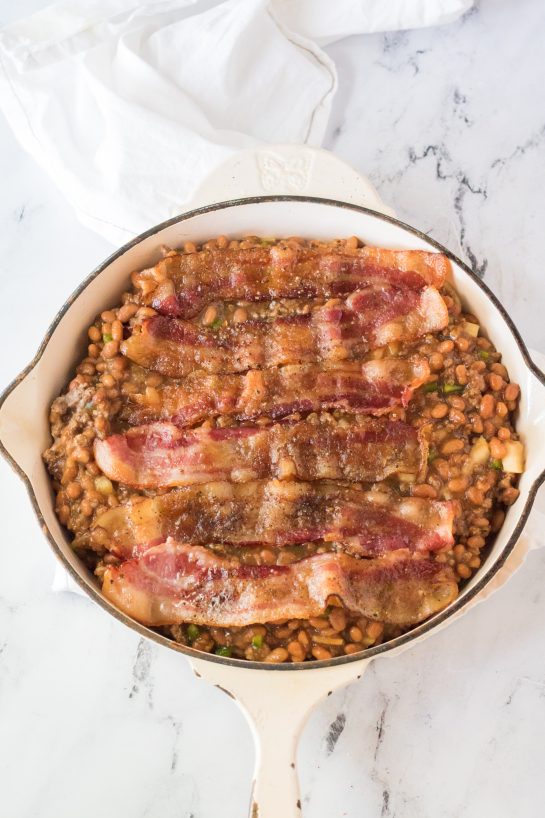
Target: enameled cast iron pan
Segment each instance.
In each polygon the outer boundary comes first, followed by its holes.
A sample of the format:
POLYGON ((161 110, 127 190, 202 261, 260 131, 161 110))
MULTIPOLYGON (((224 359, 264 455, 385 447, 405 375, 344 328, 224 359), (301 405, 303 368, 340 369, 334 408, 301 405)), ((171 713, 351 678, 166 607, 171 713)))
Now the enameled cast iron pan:
POLYGON ((537 489, 545 477, 545 377, 532 361, 505 308, 465 264, 427 236, 393 218, 367 182, 329 154, 305 148, 277 147, 240 155, 216 172, 200 191, 198 203, 209 202, 149 230, 114 253, 81 284, 55 317, 35 358, 0 398, 0 448, 26 484, 33 506, 52 549, 71 576, 90 598, 139 634, 187 656, 197 674, 230 693, 245 712, 257 742, 256 779, 250 807, 251 818, 300 818, 300 807, 294 761, 298 734, 312 706, 330 691, 361 676, 372 657, 393 655, 450 621, 491 582, 515 546, 528 517, 537 489), (355 235, 367 243, 393 248, 420 249, 444 252, 451 260, 455 287, 499 350, 513 380, 522 386, 517 427, 527 451, 526 469, 520 480, 520 497, 509 511, 488 558, 448 608, 401 637, 358 654, 305 664, 266 665, 200 653, 169 640, 128 618, 103 598, 98 586, 70 547, 69 538, 55 516, 52 488, 41 455, 49 443, 48 407, 64 387, 73 368, 86 349, 87 328, 99 312, 117 302, 131 272, 152 265, 159 259, 161 245, 176 247, 189 240, 198 243, 221 234, 237 237, 247 234, 274 236, 294 235, 326 239, 355 235))

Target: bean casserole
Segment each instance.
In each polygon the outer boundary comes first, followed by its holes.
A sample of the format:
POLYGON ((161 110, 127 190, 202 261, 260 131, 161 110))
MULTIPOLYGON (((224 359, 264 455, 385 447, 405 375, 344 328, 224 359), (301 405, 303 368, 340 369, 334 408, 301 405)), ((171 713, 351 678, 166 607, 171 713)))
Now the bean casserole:
POLYGON ((229 240, 224 235, 199 247, 187 242, 180 250, 167 250, 154 268, 135 272, 119 306, 103 311, 90 328, 88 349, 65 393, 52 402, 50 421, 53 443, 43 455, 53 480, 58 518, 73 533, 73 547, 98 578, 105 596, 132 618, 198 650, 271 663, 325 659, 356 652, 396 636, 447 606, 480 564, 510 505, 518 498, 517 482, 525 457, 513 423, 519 395, 492 343, 480 333, 478 318, 464 311, 450 279, 450 261, 439 253, 366 247, 356 238, 324 242, 294 238, 229 240))

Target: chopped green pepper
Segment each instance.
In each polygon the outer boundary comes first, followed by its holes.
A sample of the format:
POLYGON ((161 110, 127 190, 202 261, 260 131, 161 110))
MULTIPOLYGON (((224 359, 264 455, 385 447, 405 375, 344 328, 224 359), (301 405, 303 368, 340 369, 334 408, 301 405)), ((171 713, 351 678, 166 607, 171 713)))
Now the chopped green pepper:
POLYGON ((423 386, 423 390, 425 393, 429 393, 433 392, 438 391, 439 387, 439 385, 437 381, 433 382, 429 382, 423 386))
POLYGON ((231 647, 227 646, 221 646, 217 648, 216 647, 215 654, 219 656, 230 657, 232 652, 232 651, 231 647))
POLYGON ((503 464, 501 460, 499 459, 491 459, 490 463, 491 467, 497 470, 503 470, 503 464))
POLYGON ((252 639, 252 646, 257 649, 261 648, 263 644, 263 635, 261 634, 256 634, 252 639))
POLYGON ((196 640, 200 633, 200 630, 197 625, 193 624, 189 624, 187 628, 187 633, 188 639, 192 642, 196 640))
POLYGON ((490 353, 486 350, 482 349, 478 351, 478 356, 481 360, 485 361, 489 359, 490 355, 490 353))
POLYGON ((438 454, 436 450, 432 449, 431 449, 428 454, 428 463, 431 463, 437 458, 438 454))
POLYGON ((85 409, 89 410, 93 409, 93 403, 91 402, 87 402, 85 405, 85 409))
POLYGON ((464 391, 465 387, 464 385, 448 383, 443 385, 442 392, 446 394, 460 393, 464 391))
POLYGON ((106 333, 102 336, 104 344, 105 343, 111 342, 113 340, 113 336, 111 334, 107 333, 106 333))

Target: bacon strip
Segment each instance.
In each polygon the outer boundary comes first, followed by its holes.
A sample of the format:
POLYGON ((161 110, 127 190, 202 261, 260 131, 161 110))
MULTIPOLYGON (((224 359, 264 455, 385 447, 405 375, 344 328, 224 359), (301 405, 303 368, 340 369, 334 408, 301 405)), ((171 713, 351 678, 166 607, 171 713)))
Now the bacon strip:
POLYGON ((448 311, 442 297, 434 287, 414 288, 379 285, 351 293, 345 300, 316 307, 308 314, 297 314, 272 320, 254 319, 216 331, 174 318, 155 316, 143 322, 139 332, 135 331, 121 346, 122 353, 137 364, 175 378, 187 376, 196 369, 223 374, 283 365, 322 362, 336 362, 360 357, 371 349, 396 341, 409 341, 445 327, 448 322, 448 311))
POLYGON ((240 420, 250 420, 265 415, 277 419, 296 412, 309 412, 324 409, 341 409, 360 414, 382 415, 400 406, 407 406, 416 388, 426 381, 429 375, 429 366, 424 359, 413 361, 397 358, 347 363, 329 367, 315 364, 289 366, 258 371, 252 370, 242 375, 190 375, 180 383, 167 383, 156 389, 151 402, 146 394, 129 395, 129 404, 124 407, 122 417, 133 425, 160 420, 171 420, 182 427, 210 417, 229 414, 240 420))
POLYGON ((103 594, 122 611, 148 627, 190 622, 209 626, 230 627, 269 622, 282 619, 307 619, 322 613, 331 595, 337 594, 349 609, 369 618, 397 625, 413 625, 441 610, 457 597, 458 586, 451 568, 435 562, 401 557, 360 560, 343 554, 327 553, 313 556, 290 565, 258 566, 241 565, 235 560, 218 557, 205 548, 170 541, 149 549, 139 558, 125 562, 118 568, 109 567, 104 574, 103 594))
POLYGON ((183 430, 170 423, 157 423, 130 429, 126 434, 95 441, 95 458, 98 465, 109 478, 131 486, 146 488, 181 486, 223 480, 239 483, 269 477, 296 477, 302 480, 334 479, 374 482, 400 472, 418 474, 424 466, 426 455, 426 446, 417 429, 400 421, 368 420, 347 426, 330 423, 315 424, 309 421, 262 426, 183 430))
POLYGON ((377 556, 399 549, 407 549, 411 552, 435 551, 453 543, 454 503, 395 496, 376 491, 367 492, 326 482, 305 483, 273 480, 236 484, 222 482, 176 489, 164 495, 134 501, 108 510, 97 519, 96 525, 108 533, 108 550, 123 558, 136 556, 148 547, 171 537, 179 541, 201 544, 225 543, 243 546, 266 544, 279 547, 319 540, 345 543, 351 552, 366 556, 377 556))
POLYGON ((160 261, 153 270, 153 278, 160 282, 150 299, 151 305, 164 315, 187 318, 192 317, 212 300, 235 300, 260 301, 278 298, 308 298, 344 295, 371 284, 420 285, 428 283, 440 288, 449 274, 450 264, 445 255, 423 251, 391 250, 373 247, 365 247, 351 251, 333 251, 329 248, 296 248, 280 244, 272 247, 263 246, 245 249, 203 250, 196 253, 171 256, 160 261))

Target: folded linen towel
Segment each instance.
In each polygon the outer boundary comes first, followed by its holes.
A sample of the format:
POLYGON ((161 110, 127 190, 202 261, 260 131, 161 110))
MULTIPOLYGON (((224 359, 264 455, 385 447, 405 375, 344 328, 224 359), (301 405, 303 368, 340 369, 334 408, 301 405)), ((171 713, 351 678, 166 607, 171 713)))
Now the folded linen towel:
POLYGON ((338 77, 333 62, 320 46, 351 34, 412 28, 450 22, 472 6, 472 0, 311 0, 65 0, 0 30, 0 105, 18 139, 48 173, 75 208, 81 221, 117 244, 176 214, 210 170, 239 150, 267 143, 322 144, 338 77))

